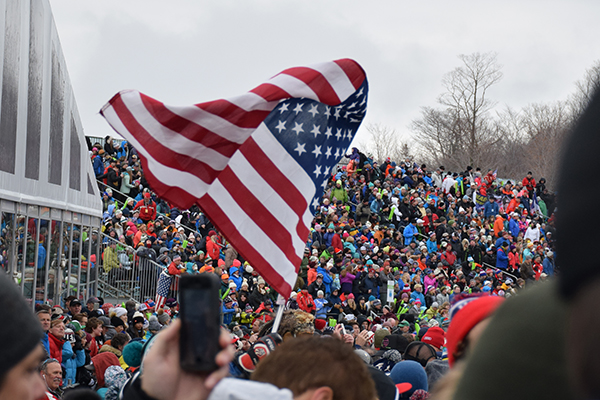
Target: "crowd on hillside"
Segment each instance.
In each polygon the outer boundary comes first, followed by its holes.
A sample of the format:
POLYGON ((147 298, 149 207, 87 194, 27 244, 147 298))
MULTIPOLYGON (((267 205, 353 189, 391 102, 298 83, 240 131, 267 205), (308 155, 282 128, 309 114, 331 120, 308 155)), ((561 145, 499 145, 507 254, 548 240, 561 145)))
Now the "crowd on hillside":
MULTIPOLYGON (((446 171, 443 165, 432 169, 409 160, 385 160, 381 165, 354 148, 344 164, 334 171, 312 224, 296 283, 277 335, 270 334, 277 295, 216 229, 200 209, 180 210, 157 198, 146 182, 137 152, 124 141, 115 146, 108 136, 105 145, 92 144, 91 159, 96 174, 102 184, 104 244, 96 234, 92 239, 94 246, 102 246, 102 266, 106 274, 125 268, 127 261, 118 256, 117 248, 132 248, 139 257, 151 259, 161 266, 161 279, 169 279, 174 289, 181 274, 211 273, 220 276, 223 322, 237 351, 229 367, 232 377, 251 378, 258 362, 282 341, 302 335, 329 336, 347 344, 368 365, 381 399, 386 384, 409 384, 395 388, 405 398, 426 398, 437 382, 476 340, 468 335, 477 324, 491 314, 504 298, 516 295, 520 289, 557 273, 554 257, 554 195, 547 190, 543 177, 537 183, 531 172, 520 181, 498 181, 494 172, 468 167, 463 171, 446 171)), ((138 368, 141 347, 178 315, 177 299, 159 295, 142 303, 109 304, 92 297, 83 308, 80 299, 68 298, 62 306, 41 306, 38 315, 46 333, 44 343, 48 358, 58 360, 62 373, 48 388, 59 398, 61 389, 74 383, 106 389, 106 398, 112 398, 138 368), (91 370, 97 378, 89 379, 91 370)))

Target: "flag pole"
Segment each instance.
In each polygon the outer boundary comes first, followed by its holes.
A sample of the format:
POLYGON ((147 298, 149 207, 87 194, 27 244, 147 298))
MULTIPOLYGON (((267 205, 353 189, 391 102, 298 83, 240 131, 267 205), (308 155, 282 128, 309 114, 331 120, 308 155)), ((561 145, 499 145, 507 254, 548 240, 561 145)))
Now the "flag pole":
POLYGON ((277 333, 282 317, 287 301, 280 293, 277 298, 276 303, 278 307, 276 314, 271 331, 273 333, 277 333))

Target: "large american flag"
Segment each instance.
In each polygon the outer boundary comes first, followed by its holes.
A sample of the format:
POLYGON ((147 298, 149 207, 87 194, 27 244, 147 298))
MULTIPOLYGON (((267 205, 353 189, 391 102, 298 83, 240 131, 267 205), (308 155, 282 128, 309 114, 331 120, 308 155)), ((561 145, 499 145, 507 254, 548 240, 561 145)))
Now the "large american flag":
POLYGON ((100 111, 114 129, 138 150, 148 182, 159 196, 184 209, 196 203, 203 209, 219 230, 272 287, 287 298, 295 283, 310 225, 333 168, 348 148, 365 114, 368 85, 364 71, 354 60, 343 59, 311 66, 287 69, 244 95, 185 107, 168 106, 136 91, 123 91, 113 97, 100 111))

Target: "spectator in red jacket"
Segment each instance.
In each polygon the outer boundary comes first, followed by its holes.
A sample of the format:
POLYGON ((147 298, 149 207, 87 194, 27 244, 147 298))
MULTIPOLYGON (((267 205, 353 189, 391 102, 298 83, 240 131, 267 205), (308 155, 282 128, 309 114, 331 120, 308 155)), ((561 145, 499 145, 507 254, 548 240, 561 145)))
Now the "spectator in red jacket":
POLYGON ((213 268, 218 268, 218 263, 220 251, 220 247, 217 241, 217 236, 216 231, 212 230, 208 232, 208 237, 206 243, 207 256, 211 258, 213 263, 213 268))
POLYGON ((297 296, 298 307, 302 310, 309 313, 314 313, 316 310, 316 306, 312 297, 308 292, 306 285, 297 296))
POLYGON ((524 188, 526 188, 529 193, 529 198, 532 199, 534 194, 534 192, 536 185, 535 179, 532 177, 532 173, 533 172, 529 171, 524 179, 523 178, 522 184, 524 188))
POLYGON ((148 192, 146 192, 143 199, 136 203, 134 210, 139 210, 140 214, 139 217, 143 222, 147 223, 156 219, 157 212, 156 208, 156 204, 151 198, 151 194, 148 192))

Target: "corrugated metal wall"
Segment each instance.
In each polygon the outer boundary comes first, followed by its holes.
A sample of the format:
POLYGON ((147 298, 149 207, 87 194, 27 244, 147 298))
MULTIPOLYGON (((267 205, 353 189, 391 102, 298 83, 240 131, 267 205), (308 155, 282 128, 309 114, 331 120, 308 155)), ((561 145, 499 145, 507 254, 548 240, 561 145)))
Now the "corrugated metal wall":
POLYGON ((99 192, 95 182, 83 131, 60 43, 48 0, 0 0, 0 31, 4 32, 4 40, 0 40, 1 83, 2 87, 0 102, 0 198, 20 202, 62 209, 101 217, 102 210, 99 192))

